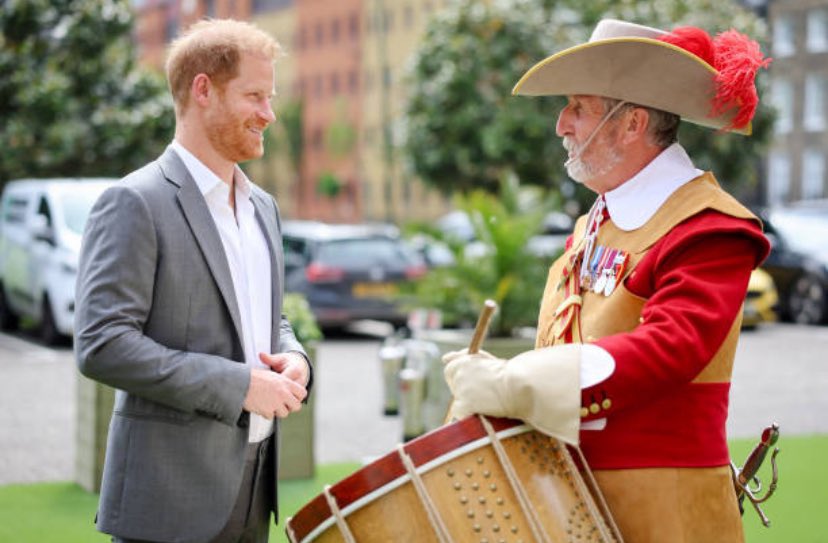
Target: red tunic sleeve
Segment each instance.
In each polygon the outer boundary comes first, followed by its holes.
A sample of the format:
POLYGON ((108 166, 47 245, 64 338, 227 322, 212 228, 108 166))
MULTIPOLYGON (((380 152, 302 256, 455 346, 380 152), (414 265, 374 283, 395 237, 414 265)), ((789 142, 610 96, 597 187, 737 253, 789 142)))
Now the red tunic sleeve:
POLYGON ((626 280, 626 286, 633 293, 647 300, 642 311, 642 323, 633 332, 614 335, 599 339, 596 344, 608 351, 615 359, 616 369, 609 379, 583 391, 584 405, 589 405, 597 397, 612 397, 614 411, 670 393, 671 389, 689 383, 701 372, 723 342, 743 304, 751 270, 764 260, 769 249, 768 242, 755 222, 732 217, 713 211, 705 211, 679 224, 653 247, 626 280))

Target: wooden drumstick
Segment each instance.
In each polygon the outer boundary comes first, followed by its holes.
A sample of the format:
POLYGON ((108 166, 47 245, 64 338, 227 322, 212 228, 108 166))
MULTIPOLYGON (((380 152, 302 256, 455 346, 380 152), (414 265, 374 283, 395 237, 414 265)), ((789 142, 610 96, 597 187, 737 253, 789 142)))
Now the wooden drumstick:
POLYGON ((491 320, 497 307, 497 303, 491 299, 487 299, 485 302, 480 314, 468 349, 468 353, 473 354, 478 353, 485 337, 491 320))
MULTIPOLYGON (((497 303, 491 299, 487 299, 484 304, 475 327, 474 332, 468 350, 469 355, 478 353, 485 337, 487 333, 490 322, 497 308, 497 303)), ((453 398, 444 419, 444 425, 454 421, 450 416, 453 404, 453 398)))

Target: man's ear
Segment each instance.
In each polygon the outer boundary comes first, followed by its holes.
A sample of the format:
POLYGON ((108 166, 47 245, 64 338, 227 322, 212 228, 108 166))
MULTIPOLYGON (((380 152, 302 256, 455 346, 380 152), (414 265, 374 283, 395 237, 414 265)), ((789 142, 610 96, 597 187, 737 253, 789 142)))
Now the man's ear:
POLYGON ((209 77, 209 76, 203 73, 198 73, 193 79, 190 91, 191 92, 191 96, 194 102, 200 105, 206 105, 209 100, 211 95, 214 91, 212 82, 209 77))
POLYGON ((636 107, 629 111, 627 115, 624 127, 623 142, 628 143, 647 137, 647 132, 649 124, 649 113, 645 108, 636 107))

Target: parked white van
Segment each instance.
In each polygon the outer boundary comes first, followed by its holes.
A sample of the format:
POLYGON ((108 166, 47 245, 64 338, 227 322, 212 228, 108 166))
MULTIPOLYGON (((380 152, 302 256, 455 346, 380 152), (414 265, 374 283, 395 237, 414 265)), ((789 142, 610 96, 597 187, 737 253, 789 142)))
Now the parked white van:
POLYGON ((85 223, 91 207, 102 192, 117 180, 108 178, 28 179, 10 181, 5 185, 0 202, 0 328, 7 330, 15 329, 23 317, 38 324, 42 340, 51 344, 73 333, 74 305, 74 291, 81 240, 85 223))

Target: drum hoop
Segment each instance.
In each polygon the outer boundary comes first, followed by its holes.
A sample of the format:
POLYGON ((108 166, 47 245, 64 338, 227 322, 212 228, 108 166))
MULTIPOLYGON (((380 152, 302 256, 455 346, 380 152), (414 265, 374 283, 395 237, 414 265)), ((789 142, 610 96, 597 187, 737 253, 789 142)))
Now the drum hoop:
MULTIPOLYGON (((491 444, 491 439, 489 435, 485 435, 447 452, 415 468, 416 473, 422 475, 458 457, 491 444)), ((375 501, 380 497, 411 481, 411 475, 406 473, 394 479, 359 498, 341 509, 341 514, 346 517, 363 507, 375 501)), ((321 522, 306 535, 300 542, 312 541, 333 525, 336 520, 332 514, 321 522)), ((514 436, 533 431, 531 427, 525 424, 522 424, 494 432, 500 441, 514 436)))

